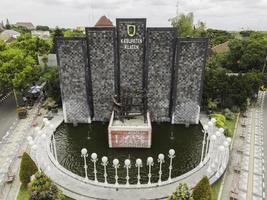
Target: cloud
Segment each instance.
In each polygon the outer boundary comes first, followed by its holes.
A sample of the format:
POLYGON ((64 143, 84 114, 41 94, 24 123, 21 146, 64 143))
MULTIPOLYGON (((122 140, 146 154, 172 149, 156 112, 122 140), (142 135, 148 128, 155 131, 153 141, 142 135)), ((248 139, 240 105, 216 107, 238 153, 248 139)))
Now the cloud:
MULTIPOLYGON (((17 21, 31 21, 36 24, 43 24, 51 26, 70 27, 75 27, 80 25, 87 26, 93 26, 100 16, 106 14, 114 23, 116 18, 127 17, 143 17, 147 18, 148 26, 170 26, 168 19, 176 15, 176 9, 177 0, 23 0, 1 0, 0 5, 2 9, 0 15, 0 20, 8 18, 15 23, 17 21)), ((239 30, 243 27, 247 28, 256 29, 267 30, 267 23, 263 20, 267 18, 267 0, 183 0, 179 0, 179 13, 186 12, 193 12, 195 17, 195 22, 200 20, 206 22, 207 27, 220 28, 230 30, 239 30)))

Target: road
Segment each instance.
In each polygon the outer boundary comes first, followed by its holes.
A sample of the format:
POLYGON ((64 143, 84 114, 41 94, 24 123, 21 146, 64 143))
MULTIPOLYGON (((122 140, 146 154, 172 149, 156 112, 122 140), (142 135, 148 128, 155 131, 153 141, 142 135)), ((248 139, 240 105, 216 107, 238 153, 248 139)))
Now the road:
POLYGON ((17 118, 16 110, 16 106, 15 101, 13 94, 10 94, 5 100, 1 101, 0 102, 0 142, 2 139, 10 128, 10 127, 14 126, 14 124, 17 118))
POLYGON ((265 179, 265 193, 267 196, 267 184, 266 186, 267 182, 267 94, 266 92, 264 103, 264 109, 263 113, 264 117, 263 121, 264 129, 264 153, 265 173, 264 171, 265 179))

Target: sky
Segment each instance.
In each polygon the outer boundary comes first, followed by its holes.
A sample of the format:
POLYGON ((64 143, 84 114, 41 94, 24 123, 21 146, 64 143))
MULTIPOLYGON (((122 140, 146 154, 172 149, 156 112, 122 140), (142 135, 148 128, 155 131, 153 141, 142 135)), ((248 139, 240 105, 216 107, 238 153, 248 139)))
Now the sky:
POLYGON ((62 27, 93 26, 102 15, 106 15, 115 23, 115 18, 140 18, 147 18, 147 26, 150 27, 160 26, 158 27, 170 26, 169 19, 179 13, 183 13, 194 12, 194 22, 197 23, 199 20, 205 22, 207 27, 232 31, 249 30, 267 30, 267 0, 177 0, 90 0, 0 0, 0 20, 6 21, 7 17, 11 24, 21 21, 26 22, 31 22, 35 25, 47 25, 51 27, 57 26, 62 27))

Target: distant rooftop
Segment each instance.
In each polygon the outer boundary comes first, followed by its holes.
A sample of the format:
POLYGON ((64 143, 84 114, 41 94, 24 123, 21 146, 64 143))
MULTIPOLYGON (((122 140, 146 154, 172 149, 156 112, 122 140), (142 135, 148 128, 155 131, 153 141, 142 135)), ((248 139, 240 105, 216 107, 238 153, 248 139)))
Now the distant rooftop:
POLYGON ((229 51, 230 50, 228 45, 229 43, 229 41, 222 43, 213 47, 212 50, 214 53, 225 53, 229 51))
POLYGON ((35 29, 34 25, 30 22, 18 22, 14 25, 17 27, 23 27, 29 30, 31 30, 35 29))
POLYGON ((99 19, 95 25, 95 27, 113 27, 113 24, 111 20, 104 15, 105 16, 103 16, 99 19))

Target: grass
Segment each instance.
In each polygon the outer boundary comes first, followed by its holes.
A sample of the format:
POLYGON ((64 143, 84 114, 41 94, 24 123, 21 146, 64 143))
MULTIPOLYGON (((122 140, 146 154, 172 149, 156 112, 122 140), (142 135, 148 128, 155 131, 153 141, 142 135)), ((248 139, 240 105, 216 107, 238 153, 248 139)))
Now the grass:
POLYGON ((221 180, 219 180, 213 185, 212 186, 212 200, 217 200, 221 185, 222 181, 222 178, 219 179, 221 180))
POLYGON ((231 130, 231 134, 230 137, 234 137, 233 136, 235 130, 235 126, 237 119, 237 114, 235 114, 235 118, 232 120, 226 120, 225 125, 227 127, 231 130))
POLYGON ((26 187, 22 185, 21 185, 17 198, 17 200, 25 200, 29 199, 30 195, 30 194, 26 187))

